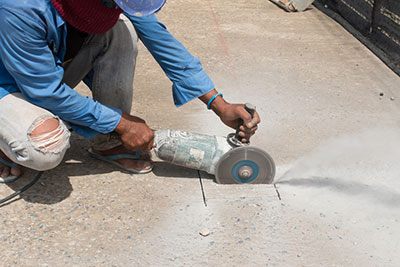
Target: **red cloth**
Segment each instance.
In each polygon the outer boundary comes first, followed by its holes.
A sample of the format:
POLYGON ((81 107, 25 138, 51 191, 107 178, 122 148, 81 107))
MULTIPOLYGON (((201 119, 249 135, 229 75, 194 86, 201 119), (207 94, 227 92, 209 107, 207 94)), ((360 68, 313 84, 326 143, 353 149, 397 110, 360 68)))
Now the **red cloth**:
POLYGON ((120 8, 108 7, 100 0, 52 0, 53 5, 64 19, 70 24, 74 27, 83 32, 95 34, 103 33, 111 29, 116 23, 122 11, 120 8))

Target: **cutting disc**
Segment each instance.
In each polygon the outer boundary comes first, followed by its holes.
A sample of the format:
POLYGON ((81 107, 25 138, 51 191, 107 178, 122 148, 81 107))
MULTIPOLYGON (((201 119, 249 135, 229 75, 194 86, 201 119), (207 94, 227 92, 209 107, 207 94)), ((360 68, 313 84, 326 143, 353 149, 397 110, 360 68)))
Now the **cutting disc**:
POLYGON ((241 184, 245 183, 254 184, 272 184, 275 174, 275 164, 271 156, 264 151, 258 148, 249 146, 245 146, 232 149, 223 155, 216 165, 216 173, 215 171, 216 182, 220 184, 241 184))

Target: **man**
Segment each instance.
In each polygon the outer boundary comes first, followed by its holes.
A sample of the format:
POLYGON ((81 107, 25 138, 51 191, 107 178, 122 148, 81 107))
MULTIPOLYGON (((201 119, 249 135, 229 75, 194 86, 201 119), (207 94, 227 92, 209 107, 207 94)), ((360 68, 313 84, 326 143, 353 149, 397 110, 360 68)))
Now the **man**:
POLYGON ((138 36, 173 83, 173 95, 176 106, 180 106, 197 97, 217 114, 226 125, 235 128, 240 118, 246 121, 240 133, 245 142, 254 134, 260 121, 258 114, 252 119, 241 104, 230 104, 225 101, 201 66, 199 60, 191 55, 166 29, 153 14, 162 8, 166 0, 155 0, 151 1, 135 0, 114 1, 110 0, 0 0, 0 181, 11 182, 22 174, 21 165, 36 170, 46 170, 57 167, 69 146, 70 133, 67 124, 79 134, 91 140, 90 155, 118 166, 132 173, 145 173, 151 171, 152 163, 147 153, 139 153, 152 149, 154 136, 152 131, 141 118, 130 115, 133 92, 133 78, 136 61, 138 36), (82 80, 89 86, 93 94, 93 99, 81 95, 72 89, 82 80), (120 16, 123 11, 125 16, 120 16))

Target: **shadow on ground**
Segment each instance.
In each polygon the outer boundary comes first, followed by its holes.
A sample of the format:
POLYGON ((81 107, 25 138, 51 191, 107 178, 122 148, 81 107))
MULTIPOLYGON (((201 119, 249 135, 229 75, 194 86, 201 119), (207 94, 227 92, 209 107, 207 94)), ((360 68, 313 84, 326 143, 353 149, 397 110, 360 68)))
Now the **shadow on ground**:
MULTIPOLYGON (((165 178, 176 178, 195 179, 199 179, 199 171, 192 169, 174 165, 170 163, 164 162, 156 162, 152 173, 158 177, 165 178)), ((214 176, 208 175, 201 175, 201 178, 208 179, 214 179, 214 176)))
MULTIPOLYGON (((28 190, 21 194, 21 198, 28 202, 35 203, 46 204, 51 205, 62 201, 69 197, 73 190, 70 180, 71 177, 79 177, 79 179, 92 175, 102 175, 118 171, 122 173, 129 174, 128 172, 118 169, 114 166, 107 164, 95 159, 91 158, 86 151, 89 147, 89 143, 83 138, 73 133, 71 140, 71 147, 67 152, 63 161, 57 168, 44 172, 39 181, 28 190)), ((164 162, 156 162, 153 171, 154 175, 161 178, 174 178, 199 179, 198 171, 178 166, 164 162)), ((18 180, 12 183, 6 185, 16 192, 31 182, 38 173, 32 170, 25 170, 24 175, 18 180)), ((8 201, 8 204, 13 203, 8 201)))

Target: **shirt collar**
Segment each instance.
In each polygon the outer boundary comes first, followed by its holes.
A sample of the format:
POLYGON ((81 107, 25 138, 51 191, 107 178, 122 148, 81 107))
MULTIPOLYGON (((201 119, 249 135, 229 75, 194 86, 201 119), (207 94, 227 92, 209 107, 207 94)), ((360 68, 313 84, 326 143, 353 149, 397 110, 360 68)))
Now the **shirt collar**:
POLYGON ((57 28, 64 27, 62 26, 66 25, 66 23, 64 19, 58 12, 55 7, 51 4, 51 6, 55 15, 56 23, 57 28))

